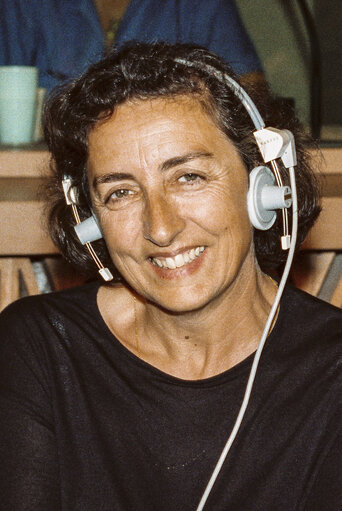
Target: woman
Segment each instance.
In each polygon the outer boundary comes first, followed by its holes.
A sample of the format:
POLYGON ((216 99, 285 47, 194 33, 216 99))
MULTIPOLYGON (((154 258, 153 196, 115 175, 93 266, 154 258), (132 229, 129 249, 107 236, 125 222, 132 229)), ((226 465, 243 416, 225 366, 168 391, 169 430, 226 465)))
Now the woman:
MULTIPOLYGON (((96 268, 89 252, 79 242, 74 229, 74 205, 83 219, 95 214, 104 238, 93 245, 98 258, 117 276, 114 284, 93 281, 79 288, 21 300, 3 312, 0 325, 2 354, 1 386, 2 434, 1 460, 5 471, 0 482, 5 509, 122 510, 195 510, 240 408, 252 360, 277 290, 277 284, 265 271, 280 264, 287 255, 280 249, 281 214, 270 231, 253 230, 247 212, 248 173, 263 162, 253 138, 251 118, 222 75, 233 73, 219 58, 202 49, 185 45, 132 45, 92 66, 86 74, 57 91, 47 106, 45 122, 54 175, 49 190, 51 234, 65 256, 79 268, 94 277, 96 268), (62 185, 68 178, 73 185, 66 202, 62 185)), ((251 400, 239 432, 207 502, 206 510, 340 510, 341 498, 341 370, 341 311, 289 286, 285 292, 262 356, 251 400)), ((292 130, 297 142, 300 243, 318 214, 317 193, 299 124, 291 113, 275 111, 270 94, 250 91, 268 125, 292 130)))

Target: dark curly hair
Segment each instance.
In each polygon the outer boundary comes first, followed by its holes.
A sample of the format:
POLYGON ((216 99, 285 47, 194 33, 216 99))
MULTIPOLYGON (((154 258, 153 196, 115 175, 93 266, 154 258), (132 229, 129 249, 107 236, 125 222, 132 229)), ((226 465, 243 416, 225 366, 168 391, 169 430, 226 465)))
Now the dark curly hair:
MULTIPOLYGON (((184 44, 170 45, 163 43, 148 44, 132 43, 127 45, 120 51, 113 51, 97 63, 91 66, 85 74, 55 90, 46 103, 44 115, 44 134, 52 156, 51 163, 53 174, 46 190, 48 208, 48 227, 51 237, 65 257, 88 276, 95 276, 96 268, 86 248, 81 245, 76 236, 73 227, 75 223, 70 206, 66 205, 61 183, 64 175, 71 177, 79 192, 79 208, 81 219, 91 215, 89 190, 87 178, 88 134, 97 122, 110 117, 117 106, 132 98, 141 100, 182 95, 190 95, 197 98, 216 123, 218 127, 234 144, 246 166, 248 172, 263 162, 253 136, 254 126, 239 98, 234 94, 224 78, 225 73, 239 81, 229 66, 217 56, 198 46, 184 44)), ((320 211, 318 185, 313 173, 306 145, 308 141, 301 125, 288 105, 279 103, 265 84, 261 87, 251 86, 245 88, 257 106, 267 126, 289 129, 295 136, 298 165, 297 180, 299 211, 298 245, 301 244, 320 211)), ((286 259, 286 253, 280 248, 280 237, 282 233, 281 214, 269 231, 254 231, 255 250, 259 265, 264 271, 276 268, 286 259)), ((103 263, 115 272, 104 239, 94 243, 94 247, 103 263)), ((287 171, 281 166, 284 182, 288 183, 287 171)))

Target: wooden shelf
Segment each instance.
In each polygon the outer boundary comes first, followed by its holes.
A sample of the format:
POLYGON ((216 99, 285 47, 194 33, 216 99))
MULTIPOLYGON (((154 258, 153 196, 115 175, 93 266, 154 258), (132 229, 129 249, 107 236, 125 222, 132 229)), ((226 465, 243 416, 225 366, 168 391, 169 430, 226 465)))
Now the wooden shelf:
MULTIPOLYGON (((2 220, 0 232, 0 256, 6 256, 55 254, 57 251, 43 227, 43 203, 38 200, 37 193, 40 186, 49 174, 49 155, 43 146, 36 146, 32 148, 0 150, 0 216, 2 220)), ((323 148, 322 152, 323 158, 320 174, 323 185, 323 211, 317 223, 308 236, 302 248, 312 250, 342 250, 342 148, 323 148)))
POLYGON ((49 169, 49 154, 43 145, 37 145, 35 149, 0 149, 0 178, 35 178, 48 175, 49 169))
POLYGON ((39 147, 32 149, 5 149, 0 151, 0 216, 2 220, 0 232, 0 256, 23 256, 53 254, 58 252, 49 237, 43 225, 43 204, 38 198, 39 189, 49 173, 49 155, 45 148, 39 147))

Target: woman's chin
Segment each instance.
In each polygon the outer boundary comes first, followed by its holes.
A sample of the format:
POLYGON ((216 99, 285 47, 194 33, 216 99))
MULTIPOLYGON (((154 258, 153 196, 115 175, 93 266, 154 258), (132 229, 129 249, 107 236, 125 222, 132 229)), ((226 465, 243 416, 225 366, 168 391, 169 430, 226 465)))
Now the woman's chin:
POLYGON ((204 308, 214 299, 213 293, 207 292, 202 288, 202 290, 180 289, 173 293, 163 293, 159 295, 155 293, 148 297, 148 301, 155 306, 168 312, 169 313, 178 314, 194 312, 204 308))

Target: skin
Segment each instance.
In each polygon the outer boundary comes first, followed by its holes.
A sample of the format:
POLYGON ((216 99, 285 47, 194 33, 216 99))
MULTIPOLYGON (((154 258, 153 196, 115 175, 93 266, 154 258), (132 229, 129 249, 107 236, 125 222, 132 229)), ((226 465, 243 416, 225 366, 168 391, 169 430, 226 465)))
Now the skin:
POLYGON ((125 346, 162 371, 184 379, 197 379, 209 377, 228 369, 255 351, 276 290, 271 280, 260 271, 255 258, 251 226, 248 217, 246 203, 248 176, 242 160, 231 142, 220 131, 196 99, 187 97, 172 99, 158 99, 126 103, 118 107, 110 119, 97 124, 89 136, 88 174, 93 206, 100 222, 109 251, 114 263, 126 281, 127 285, 101 287, 98 296, 99 309, 109 328, 125 346), (171 257, 197 247, 206 247, 202 254, 189 264, 176 269, 158 268, 151 259, 171 257), (136 310, 138 333, 136 337, 133 295, 137 297, 136 310))
POLYGON ((109 28, 112 20, 115 19, 120 20, 123 16, 131 0, 95 0, 95 4, 99 17, 102 27, 105 31, 109 28))

